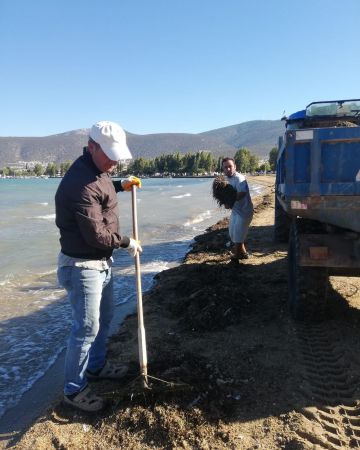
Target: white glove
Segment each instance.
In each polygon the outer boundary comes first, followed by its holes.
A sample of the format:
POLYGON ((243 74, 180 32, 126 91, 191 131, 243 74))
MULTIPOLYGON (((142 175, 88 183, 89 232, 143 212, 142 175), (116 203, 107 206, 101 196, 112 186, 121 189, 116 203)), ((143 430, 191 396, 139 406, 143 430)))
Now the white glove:
POLYGON ((136 240, 132 238, 130 238, 130 242, 128 246, 128 247, 125 248, 129 253, 132 257, 135 257, 139 252, 139 255, 142 251, 142 248, 139 241, 136 240))

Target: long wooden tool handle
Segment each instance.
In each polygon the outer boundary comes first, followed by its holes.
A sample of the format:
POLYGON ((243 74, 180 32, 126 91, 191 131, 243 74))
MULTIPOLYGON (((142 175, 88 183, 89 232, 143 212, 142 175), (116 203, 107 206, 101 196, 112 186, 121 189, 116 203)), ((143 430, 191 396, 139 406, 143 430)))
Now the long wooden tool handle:
MULTIPOLYGON (((145 330, 143 316, 142 289, 141 282, 141 278, 140 257, 138 252, 135 257, 136 290, 137 292, 137 305, 138 327, 138 335, 139 355, 139 359, 142 379, 144 387, 148 387, 147 370, 147 354, 146 343, 145 330)), ((134 184, 132 187, 132 211, 133 233, 133 238, 139 242, 138 233, 137 211, 136 188, 134 184)))

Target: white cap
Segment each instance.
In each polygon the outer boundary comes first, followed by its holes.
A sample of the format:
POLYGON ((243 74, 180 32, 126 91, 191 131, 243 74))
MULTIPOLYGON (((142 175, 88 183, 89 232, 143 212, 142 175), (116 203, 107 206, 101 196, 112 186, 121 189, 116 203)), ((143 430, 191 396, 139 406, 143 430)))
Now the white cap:
POLYGON ((93 125, 89 133, 90 138, 98 144, 109 159, 115 161, 122 159, 132 159, 132 156, 126 142, 126 135, 123 129, 116 123, 109 121, 100 121, 93 125))

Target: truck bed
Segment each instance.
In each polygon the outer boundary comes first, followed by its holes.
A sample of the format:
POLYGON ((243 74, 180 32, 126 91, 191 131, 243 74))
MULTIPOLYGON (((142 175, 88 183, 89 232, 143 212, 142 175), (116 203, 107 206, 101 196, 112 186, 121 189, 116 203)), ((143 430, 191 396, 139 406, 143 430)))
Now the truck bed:
POLYGON ((338 128, 318 128, 294 130, 287 130, 280 147, 277 170, 277 191, 279 200, 288 214, 313 219, 354 231, 360 232, 360 127, 340 127, 338 128))

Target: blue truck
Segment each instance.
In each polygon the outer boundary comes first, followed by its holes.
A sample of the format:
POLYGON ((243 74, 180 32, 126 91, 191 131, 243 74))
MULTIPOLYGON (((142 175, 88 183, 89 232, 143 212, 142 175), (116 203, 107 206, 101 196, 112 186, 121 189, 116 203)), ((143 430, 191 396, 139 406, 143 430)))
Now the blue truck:
POLYGON ((275 187, 275 213, 274 236, 276 242, 288 242, 288 280, 290 312, 296 320, 319 320, 325 318, 328 311, 329 276, 360 276, 360 99, 344 100, 313 102, 304 109, 284 118, 286 125, 286 132, 279 140, 275 187))

